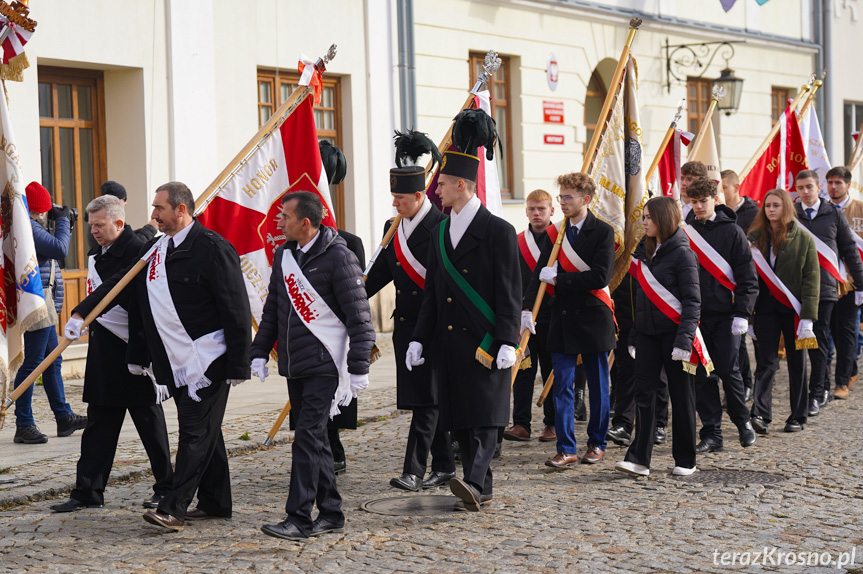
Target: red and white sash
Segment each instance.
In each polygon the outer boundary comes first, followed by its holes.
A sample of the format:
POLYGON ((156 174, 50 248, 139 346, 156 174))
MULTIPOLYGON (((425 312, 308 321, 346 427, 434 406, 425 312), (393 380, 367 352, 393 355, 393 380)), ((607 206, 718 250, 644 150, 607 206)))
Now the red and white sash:
MULTIPOLYGON (((523 258, 531 270, 532 271, 535 269, 540 257, 541 250, 536 241, 534 236, 529 227, 528 229, 518 234, 518 245, 523 258)), ((549 226, 550 228, 554 226, 549 226)))
MULTIPOLYGON (((648 267, 640 260, 633 257, 630 268, 630 272, 638 281, 640 286, 652 303, 665 315, 677 324, 681 324, 682 303, 657 280, 648 267)), ((699 327, 696 328, 689 361, 682 361, 683 370, 691 374, 695 374, 698 362, 702 363, 708 374, 714 369, 699 327)))
MULTIPOLYGON (((794 325, 796 334, 799 325, 801 309, 801 303, 790 291, 778 277, 773 270, 762 253, 753 244, 751 247, 753 258, 758 274, 767 286, 774 298, 785 306, 794 311, 795 315, 794 325)), ((795 345, 796 349, 812 348, 817 348, 817 342, 815 338, 805 339, 800 339, 795 336, 795 345)))
POLYGON ((684 227, 684 231, 689 238, 691 247, 696 254, 699 264, 712 276, 720 283, 733 292, 736 288, 736 283, 731 265, 704 239, 694 226, 686 224, 684 227))
MULTIPOLYGON (((129 338, 128 312, 120 306, 116 304, 113 308, 99 316, 96 320, 104 327, 113 334, 128 344, 129 338)), ((96 269, 95 262, 95 255, 88 256, 87 295, 89 295, 103 283, 96 269)))
POLYGON ((350 375, 348 371, 347 356, 349 345, 349 337, 346 327, 318 293, 302 272, 291 250, 285 249, 282 256, 282 271, 288 296, 295 311, 309 330, 328 351, 338 371, 339 383, 330 410, 330 419, 340 413, 339 406, 345 406, 351 402, 350 385, 350 375), (338 402, 340 396, 347 397, 346 401, 338 402))
MULTIPOLYGON (((591 270, 590 266, 575 252, 570 242, 564 237, 558 259, 560 266, 565 272, 585 272, 591 270)), ((612 312, 614 318, 614 305, 607 285, 601 289, 596 289, 589 292, 602 301, 612 312)))
POLYGON ((407 239, 404 236, 401 223, 396 232, 393 243, 396 257, 402 267, 411 279, 423 290, 427 271, 425 267, 418 261, 409 248, 407 239))
POLYGON ((847 274, 844 266, 840 261, 836 253, 825 243, 809 230, 806 226, 801 223, 797 226, 813 238, 816 246, 819 263, 824 270, 840 283, 844 283, 847 278, 847 274))

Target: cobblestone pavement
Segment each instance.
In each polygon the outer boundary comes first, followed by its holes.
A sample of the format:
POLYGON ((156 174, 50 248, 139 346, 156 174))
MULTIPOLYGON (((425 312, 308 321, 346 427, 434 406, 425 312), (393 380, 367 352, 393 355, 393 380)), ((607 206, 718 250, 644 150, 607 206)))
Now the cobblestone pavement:
MULTIPOLYGON (((231 464, 234 511, 233 520, 190 523, 182 533, 169 533, 143 522, 140 502, 151 493, 147 477, 110 486, 105 507, 66 514, 50 513, 48 499, 16 506, 8 500, 0 515, 0 572, 140 572, 144 573, 266 571, 305 572, 383 572, 406 571, 465 572, 727 572, 732 571, 863 572, 861 440, 863 436, 863 400, 859 394, 846 401, 834 401, 800 433, 784 434, 780 423, 788 414, 787 381, 783 371, 777 381, 773 431, 746 451, 740 447, 726 417, 725 451, 698 458, 703 478, 710 469, 760 471, 786 478, 778 484, 725 486, 671 478, 671 443, 656 447, 650 479, 632 479, 614 472, 613 463, 623 459, 624 449, 610 444, 604 462, 556 472, 542 465, 555 446, 536 442, 505 443, 503 457, 494 463, 495 500, 489 511, 428 516, 387 517, 359 509, 363 501, 406 495, 387 486, 389 478, 400 475, 404 443, 410 417, 394 410, 394 388, 369 391, 361 404, 361 414, 368 422, 355 431, 342 434, 348 455, 348 472, 338 480, 347 516, 346 533, 323 536, 303 544, 263 536, 259 526, 281 521, 289 483, 290 445, 233 455, 231 464), (785 552, 805 553, 801 559, 811 561, 810 552, 855 560, 845 568, 786 565, 785 552), (754 552, 766 552, 753 566, 754 552), (742 553, 730 566, 733 552, 742 553)), ((224 429, 228 439, 242 429, 263 437, 275 413, 266 412, 233 422, 224 429)), ((74 474, 74 461, 62 458, 52 463, 59 494, 74 474)), ((586 437, 585 423, 576 423, 580 450, 586 437)), ((534 433, 540 429, 541 410, 534 409, 534 433)), ((449 494, 447 489, 426 494, 449 494)))

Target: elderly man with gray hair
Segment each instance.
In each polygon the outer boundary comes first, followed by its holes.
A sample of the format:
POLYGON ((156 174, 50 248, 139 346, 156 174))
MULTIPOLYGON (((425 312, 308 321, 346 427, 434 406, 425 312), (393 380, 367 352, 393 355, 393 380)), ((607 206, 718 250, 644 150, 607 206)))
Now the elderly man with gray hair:
MULTIPOLYGON (((161 403, 168 395, 167 388, 156 384, 147 368, 144 373, 130 374, 127 363, 149 364, 149 360, 131 359, 126 356, 130 348, 139 353, 146 348, 139 313, 129 311, 135 303, 127 291, 119 295, 118 304, 91 323, 83 398, 88 405, 88 423, 82 435, 81 454, 77 466, 76 488, 72 492, 69 500, 51 507, 55 512, 70 512, 86 507, 103 507, 104 492, 111 469, 125 415, 129 412, 148 455, 155 480, 153 496, 143 502, 145 507, 156 508, 163 495, 171 490, 173 477, 165 418, 161 403)), ((103 195, 90 202, 86 208, 91 233, 97 244, 88 254, 87 294, 92 293, 103 281, 135 262, 144 243, 125 222, 125 209, 122 201, 113 195, 103 195)))

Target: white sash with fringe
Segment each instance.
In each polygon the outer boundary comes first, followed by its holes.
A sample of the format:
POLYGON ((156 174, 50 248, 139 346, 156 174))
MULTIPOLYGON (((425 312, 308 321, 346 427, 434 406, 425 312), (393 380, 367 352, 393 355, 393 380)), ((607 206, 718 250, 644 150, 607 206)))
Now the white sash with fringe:
POLYGON ((291 250, 285 249, 282 256, 282 273, 288 295, 294 309, 310 332, 324 345, 338 370, 339 383, 330 410, 330 419, 340 413, 338 400, 338 396, 347 396, 347 402, 342 402, 341 407, 349 404, 352 398, 350 391, 350 375, 348 371, 347 356, 349 345, 349 336, 345 326, 314 288, 311 283, 304 275, 291 250))
POLYGON ((155 245, 155 252, 148 266, 146 283, 152 316, 170 363, 175 386, 187 388, 189 397, 196 401, 200 401, 196 391, 209 386, 212 382, 205 375, 207 368, 217 359, 227 352, 224 330, 220 329, 194 340, 189 336, 178 315, 170 293, 165 264, 169 236, 165 235, 155 245))
MULTIPOLYGON (((126 343, 129 341, 128 312, 117 304, 109 311, 99 316, 96 320, 109 331, 126 343)), ((96 269, 95 262, 95 255, 89 255, 88 260, 87 293, 89 295, 103 283, 96 269)))

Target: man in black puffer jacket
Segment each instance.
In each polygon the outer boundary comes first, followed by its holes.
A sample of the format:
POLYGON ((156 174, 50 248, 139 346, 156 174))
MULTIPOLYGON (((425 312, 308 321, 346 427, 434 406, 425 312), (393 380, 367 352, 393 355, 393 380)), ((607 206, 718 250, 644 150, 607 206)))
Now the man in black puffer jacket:
MULTIPOLYGON (((706 178, 699 178, 689 185, 688 194, 693 207, 687 219, 685 229, 699 261, 699 281, 702 301, 700 326, 717 375, 722 380, 730 418, 738 429, 741 446, 748 447, 755 443, 756 435, 749 421, 749 411, 745 402, 744 389, 737 358, 740 346, 740 337, 745 335, 758 291, 758 281, 746 235, 736 224, 736 216, 732 209, 716 203, 717 189, 715 182, 706 178)), ((699 365, 695 378, 696 408, 702 421, 701 440, 696 447, 696 454, 702 454, 722 450, 723 442, 721 430, 722 411, 717 382, 707 376, 705 369, 699 365)))
POLYGON ((314 193, 301 191, 285 195, 278 226, 289 240, 275 251, 268 295, 263 311, 260 327, 251 348, 252 369, 263 381, 266 377, 266 361, 273 344, 278 340, 279 373, 287 378, 292 409, 297 412, 292 454, 290 489, 286 505, 287 518, 279 524, 262 526, 263 533, 279 538, 301 541, 322 533, 344 531, 344 516, 335 480, 332 451, 326 438, 326 425, 337 405, 346 406, 354 395, 368 386, 369 359, 375 336, 361 270, 356 258, 335 230, 321 225, 323 206, 314 193), (311 515, 316 501, 320 513, 313 523, 311 515))

